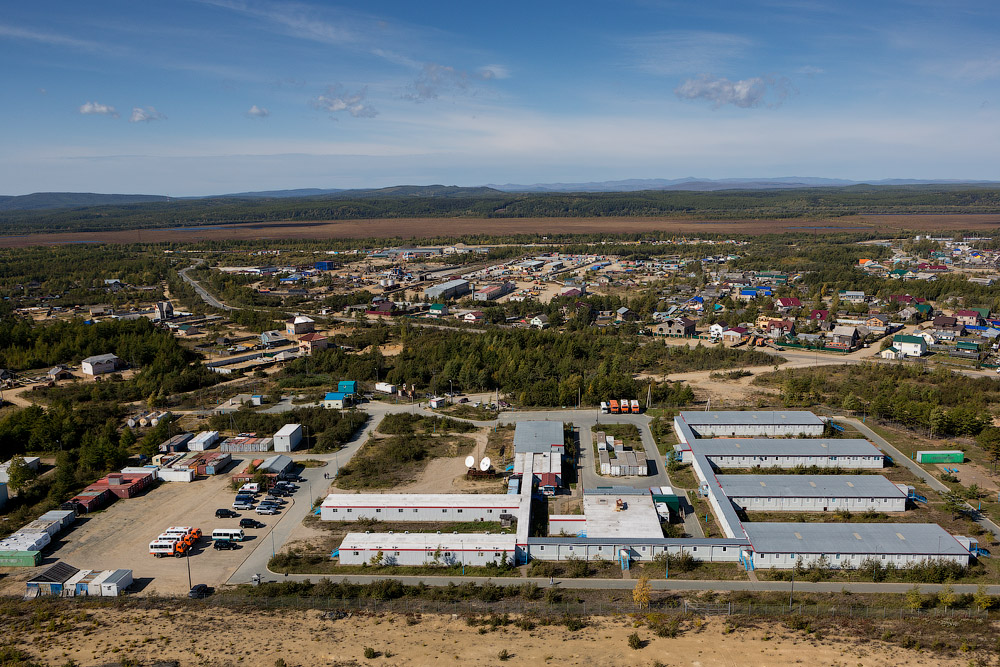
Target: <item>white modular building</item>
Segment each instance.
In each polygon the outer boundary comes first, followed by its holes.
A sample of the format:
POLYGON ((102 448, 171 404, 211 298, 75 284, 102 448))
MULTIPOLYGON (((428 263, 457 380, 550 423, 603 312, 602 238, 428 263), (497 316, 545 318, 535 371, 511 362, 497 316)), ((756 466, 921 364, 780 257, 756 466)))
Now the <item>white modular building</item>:
POLYGON ((692 428, 696 435, 701 438, 720 437, 745 437, 812 436, 821 437, 826 423, 809 411, 682 411, 678 418, 692 428))
POLYGON ((219 431, 203 431, 195 434, 193 438, 188 443, 188 449, 191 451, 205 451, 214 446, 219 439, 219 431))
POLYGON ((286 424, 277 432, 274 435, 273 441, 274 445, 274 451, 279 452, 288 452, 292 451, 298 446, 302 439, 303 435, 303 428, 301 424, 286 424))
POLYGON ((936 524, 884 523, 755 523, 744 523, 744 530, 751 544, 753 564, 757 568, 793 568, 800 558, 805 566, 824 559, 830 568, 857 568, 866 560, 873 559, 885 566, 889 564, 902 567, 928 560, 946 560, 966 566, 970 563, 970 552, 958 539, 936 524))
POLYGON ((513 562, 517 548, 515 535, 511 533, 489 534, 467 533, 349 533, 341 543, 339 551, 341 564, 352 565, 371 563, 373 558, 382 565, 448 565, 463 564, 473 566, 504 562, 513 562))
POLYGON ((502 515, 518 516, 521 496, 510 494, 330 494, 321 505, 321 519, 327 521, 354 521, 373 518, 385 521, 410 522, 443 521, 448 522, 483 521, 499 522, 502 515))
POLYGON ((881 475, 717 475, 716 479, 723 493, 731 501, 746 511, 783 511, 828 512, 843 510, 859 512, 867 511, 894 512, 904 512, 908 493, 881 475))
POLYGON ((885 455, 866 439, 833 439, 785 438, 776 439, 760 438, 697 439, 685 446, 679 445, 683 462, 693 462, 693 450, 704 455, 716 467, 721 469, 762 467, 793 468, 800 466, 805 467, 863 469, 879 469, 884 467, 885 455))

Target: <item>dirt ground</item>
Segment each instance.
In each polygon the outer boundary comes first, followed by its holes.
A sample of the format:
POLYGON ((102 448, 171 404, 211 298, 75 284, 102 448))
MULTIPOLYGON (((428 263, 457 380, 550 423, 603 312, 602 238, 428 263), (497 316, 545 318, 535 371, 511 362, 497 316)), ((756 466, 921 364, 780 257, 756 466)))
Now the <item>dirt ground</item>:
MULTIPOLYGON (((144 594, 182 594, 189 590, 187 566, 191 567, 192 583, 204 583, 214 586, 224 583, 260 544, 270 549, 269 530, 284 514, 259 517, 254 512, 240 512, 241 516, 259 519, 265 528, 244 530, 249 538, 235 551, 217 551, 211 548, 210 534, 214 528, 238 527, 239 518, 215 519, 215 509, 231 507, 234 495, 230 485, 231 475, 224 474, 187 483, 175 482, 163 483, 136 498, 117 500, 105 510, 85 515, 54 543, 58 547, 46 558, 44 565, 60 560, 81 569, 131 569, 138 589, 144 594), (156 558, 148 553, 148 544, 169 526, 189 526, 201 528, 204 536, 192 550, 189 560, 182 558, 156 558)), ((34 570, 27 572, 22 568, 0 568, 10 575, 2 579, 0 594, 21 595, 24 591, 23 582, 34 570)), ((296 501, 288 497, 288 507, 296 501)))
POLYGON ((507 649, 510 665, 565 665, 646 667, 654 664, 708 667, 771 667, 806 664, 869 667, 892 665, 967 665, 969 656, 949 660, 879 642, 814 638, 773 623, 726 633, 723 619, 711 619, 675 638, 657 638, 645 627, 634 628, 632 619, 590 618, 586 628, 572 632, 559 625, 523 630, 508 626, 483 634, 455 615, 423 615, 409 622, 401 615, 354 616, 334 621, 313 610, 241 611, 235 623, 231 609, 192 606, 173 610, 136 610, 109 608, 88 611, 88 620, 76 620, 60 631, 46 631, 42 624, 16 638, 19 646, 48 665, 69 662, 83 666, 115 664, 151 664, 156 661, 175 661, 179 664, 272 666, 281 657, 289 667, 323 665, 497 665, 499 651, 507 649), (636 631, 645 643, 640 649, 628 648, 628 636, 636 631), (373 660, 363 657, 366 646, 379 654, 373 660))
POLYGON ((945 467, 949 470, 952 475, 958 478, 960 482, 964 487, 968 487, 974 484, 987 493, 994 495, 1000 492, 1000 488, 995 475, 977 465, 968 463, 959 464, 939 465, 936 467, 941 473, 946 472, 945 467))
POLYGON ((613 218, 527 218, 518 219, 426 218, 228 224, 224 225, 120 231, 80 232, 64 232, 0 237, 0 247, 21 247, 75 243, 127 243, 188 242, 243 239, 264 240, 346 238, 426 238, 480 234, 486 229, 498 234, 567 233, 577 234, 658 231, 682 234, 716 233, 731 234, 769 234, 777 232, 839 232, 868 229, 883 230, 904 230, 994 229, 1000 222, 1000 215, 992 214, 950 215, 876 215, 852 216, 826 220, 803 219, 706 221, 657 217, 613 218))

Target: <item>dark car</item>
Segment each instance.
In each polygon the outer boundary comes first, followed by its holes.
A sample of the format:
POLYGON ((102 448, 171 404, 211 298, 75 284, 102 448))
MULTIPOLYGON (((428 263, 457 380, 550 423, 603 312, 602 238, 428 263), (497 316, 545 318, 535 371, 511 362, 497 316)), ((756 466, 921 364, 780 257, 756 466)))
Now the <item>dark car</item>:
POLYGON ((210 594, 210 590, 208 586, 204 584, 196 584, 189 592, 188 597, 194 599, 202 598, 206 597, 210 594))
POLYGON ((256 520, 251 518, 242 518, 239 524, 240 528, 258 528, 263 526, 263 524, 256 520))
POLYGON ((287 497, 289 494, 289 492, 283 489, 276 489, 271 489, 270 494, 271 496, 279 498, 287 497))
POLYGON ((238 543, 228 540, 217 540, 213 542, 213 548, 216 550, 235 550, 240 548, 240 545, 238 543))
POLYGON ((215 513, 215 518, 234 518, 239 516, 239 514, 233 510, 229 509, 221 508, 223 509, 217 509, 215 513))

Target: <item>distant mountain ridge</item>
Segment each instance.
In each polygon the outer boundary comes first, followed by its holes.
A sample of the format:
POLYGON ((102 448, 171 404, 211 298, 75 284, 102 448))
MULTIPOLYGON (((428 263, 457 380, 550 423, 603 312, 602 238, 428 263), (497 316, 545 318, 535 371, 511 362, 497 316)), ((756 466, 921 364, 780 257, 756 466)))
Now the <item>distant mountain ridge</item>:
POLYGON ((775 190, 805 188, 840 188, 853 186, 960 185, 1000 185, 998 181, 974 180, 944 180, 888 179, 868 181, 806 177, 707 179, 688 177, 680 179, 638 179, 577 183, 504 184, 471 187, 436 185, 405 185, 368 189, 310 188, 246 192, 195 197, 174 197, 158 195, 45 192, 14 196, 0 196, 0 211, 39 211, 43 210, 188 201, 235 201, 283 199, 364 199, 387 198, 470 198, 496 196, 506 193, 618 193, 648 191, 679 191, 706 192, 726 190, 775 190))
POLYGON ((860 185, 885 186, 894 185, 974 185, 997 184, 999 181, 947 179, 888 179, 864 181, 810 177, 706 179, 691 177, 677 179, 631 179, 610 181, 572 183, 539 183, 526 185, 514 184, 491 184, 486 187, 506 192, 620 192, 660 190, 695 191, 778 189, 829 187, 844 187, 860 185))

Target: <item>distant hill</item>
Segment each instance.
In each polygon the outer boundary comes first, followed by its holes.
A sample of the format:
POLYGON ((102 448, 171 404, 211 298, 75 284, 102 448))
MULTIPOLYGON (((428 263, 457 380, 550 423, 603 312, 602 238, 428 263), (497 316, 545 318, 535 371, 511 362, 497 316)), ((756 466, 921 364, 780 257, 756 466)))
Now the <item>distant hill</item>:
POLYGON ((118 205, 175 201, 175 198, 157 195, 125 194, 74 193, 68 192, 48 192, 14 196, 0 196, 0 211, 27 210, 39 210, 65 208, 75 208, 95 206, 118 205))
POLYGON ((843 187, 857 185, 974 185, 997 184, 995 181, 893 179, 862 181, 809 177, 706 179, 689 177, 678 179, 633 179, 610 181, 571 183, 549 183, 522 185, 516 184, 490 185, 486 187, 505 192, 626 192, 649 191, 699 191, 704 192, 724 190, 769 190, 824 187, 843 187))

